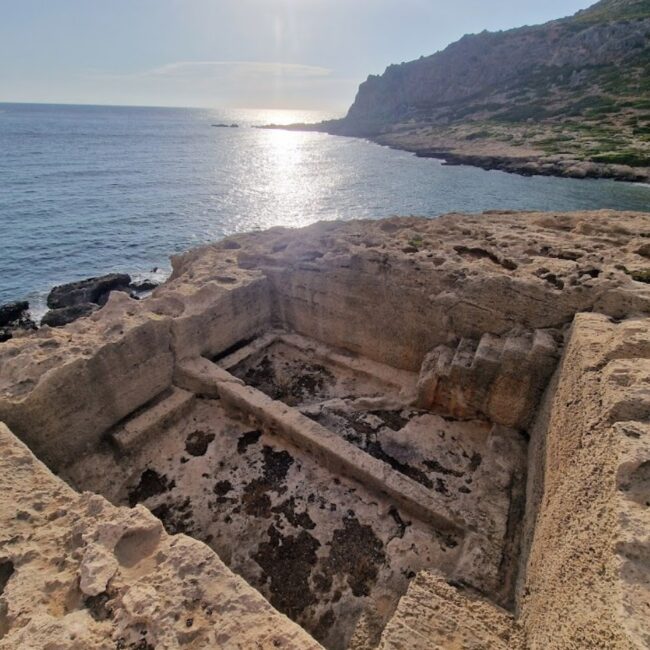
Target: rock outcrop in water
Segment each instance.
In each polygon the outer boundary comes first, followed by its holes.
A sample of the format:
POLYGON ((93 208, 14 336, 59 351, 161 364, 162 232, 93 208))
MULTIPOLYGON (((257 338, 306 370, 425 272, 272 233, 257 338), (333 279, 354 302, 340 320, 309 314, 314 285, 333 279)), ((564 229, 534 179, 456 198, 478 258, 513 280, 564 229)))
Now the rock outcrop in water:
POLYGON ((650 640, 647 612, 650 577, 648 558, 650 323, 649 214, 605 212, 562 213, 497 213, 318 224, 299 230, 280 228, 236 236, 174 258, 172 277, 145 302, 115 290, 101 309, 69 325, 10 340, 0 348, 0 556, 0 647, 177 647, 392 648, 645 648, 650 640))
POLYGON ((37 328, 29 313, 29 303, 26 301, 17 301, 0 305, 0 343, 9 340, 17 333, 29 332, 37 328))
POLYGON ((621 180, 648 182, 650 178, 650 87, 648 83, 650 67, 650 2, 646 0, 602 0, 589 9, 568 18, 502 32, 467 35, 441 52, 402 64, 389 66, 381 76, 371 76, 361 86, 346 118, 309 127, 337 134, 368 137, 382 144, 446 160, 448 164, 466 164, 527 174, 560 175, 574 177, 609 177, 621 180))
MULTIPOLYGON (((51 327, 60 327, 73 322, 80 318, 88 316, 105 304, 113 291, 127 292, 132 297, 138 299, 148 296, 159 284, 148 279, 134 283, 128 274, 111 273, 103 276, 91 278, 54 287, 50 292, 47 298, 47 306, 51 309, 42 317, 41 324, 51 327)), ((12 303, 0 308, 0 313, 2 309, 9 309, 14 305, 23 303, 12 303)), ((36 324, 30 321, 32 329, 36 329, 36 324)), ((0 315, 0 325, 3 319, 0 315)), ((25 330, 24 325, 20 327, 25 330)))
POLYGON ((92 278, 55 287, 50 292, 47 298, 47 304, 50 309, 59 309, 91 303, 101 306, 105 304, 111 291, 118 290, 126 290, 131 282, 131 277, 127 274, 110 274, 104 276, 92 278))

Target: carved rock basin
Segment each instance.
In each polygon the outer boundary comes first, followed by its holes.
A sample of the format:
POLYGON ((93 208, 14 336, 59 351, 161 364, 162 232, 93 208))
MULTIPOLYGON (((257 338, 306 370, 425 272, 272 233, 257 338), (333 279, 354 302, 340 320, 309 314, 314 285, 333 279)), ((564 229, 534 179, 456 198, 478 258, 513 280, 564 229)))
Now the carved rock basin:
POLYGON ((61 647, 325 647, 329 648, 496 647, 598 647, 643 647, 649 637, 644 609, 649 570, 639 551, 647 537, 647 382, 650 377, 649 288, 641 279, 647 260, 639 253, 650 233, 649 215, 603 212, 590 214, 501 213, 318 224, 302 230, 277 229, 234 237, 175 257, 172 277, 144 301, 114 292, 104 307, 70 325, 18 337, 0 346, 1 499, 0 574, 0 647, 36 647, 53 637, 61 647))

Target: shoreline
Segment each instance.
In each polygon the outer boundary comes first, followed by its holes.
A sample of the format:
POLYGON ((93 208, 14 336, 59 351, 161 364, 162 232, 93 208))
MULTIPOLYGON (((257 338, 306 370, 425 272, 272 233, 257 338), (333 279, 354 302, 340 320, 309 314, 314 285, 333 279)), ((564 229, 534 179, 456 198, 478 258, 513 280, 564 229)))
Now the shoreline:
MULTIPOLYGON (((59 327, 87 315, 103 305, 109 293, 115 290, 128 292, 133 298, 140 300, 148 297, 154 289, 166 282, 171 273, 171 268, 155 267, 149 272, 138 271, 127 273, 121 271, 75 280, 58 285, 54 284, 44 291, 29 293, 23 296, 0 301, 0 343, 10 339, 38 329, 45 325, 59 327), (73 297, 70 304, 55 307, 49 305, 49 298, 56 290, 75 291, 79 286, 100 284, 112 276, 119 276, 130 279, 118 288, 110 288, 93 299, 78 300, 73 297), (15 319, 2 319, 2 309, 14 309, 18 305, 25 305, 17 314, 15 319), (56 322, 48 323, 45 317, 58 312, 56 322)), ((397 145, 385 143, 368 136, 356 136, 347 134, 327 133, 331 135, 362 139, 377 145, 398 151, 404 151, 417 157, 441 160, 444 166, 473 166, 489 171, 502 171, 527 177, 538 176, 561 177, 557 174, 541 171, 537 173, 508 167, 506 163, 501 164, 499 159, 494 157, 476 157, 473 162, 468 162, 464 156, 443 151, 415 150, 397 145)), ((579 180, 607 180, 607 177, 587 176, 579 180)), ((495 210, 485 210, 471 214, 490 215, 495 210)), ((259 128, 280 130, 285 128, 273 125, 259 128)), ((440 218, 449 213, 442 213, 426 219, 440 218)), ((650 187, 650 182, 635 184, 650 187)), ((287 130, 302 130, 292 126, 287 130)), ((309 131, 317 131, 315 128, 303 129, 309 131)), ((608 179, 624 182, 624 179, 608 179)), ((583 210, 575 210, 570 212, 580 212, 583 210)))
POLYGON ((138 285, 145 282, 159 285, 164 283, 169 277, 172 271, 170 263, 171 256, 176 253, 171 253, 166 256, 162 256, 159 262, 149 270, 143 270, 143 265, 125 268, 118 264, 116 268, 88 269, 87 275, 61 277, 59 281, 51 280, 36 287, 24 289, 22 294, 16 293, 12 295, 0 296, 0 306, 20 302, 29 302, 29 310, 33 319, 38 322, 50 308, 46 305, 48 297, 55 288, 69 286, 86 281, 103 278, 110 275, 117 274, 130 276, 132 283, 138 285))
POLYGON ((488 171, 501 171, 527 177, 540 176, 584 180, 588 179, 597 180, 610 180, 650 186, 650 169, 644 173, 634 173, 636 169, 643 170, 647 168, 636 168, 585 161, 581 163, 568 160, 566 165, 559 161, 554 161, 524 157, 520 158, 514 157, 493 155, 462 153, 442 149, 412 148, 395 144, 385 144, 378 138, 368 137, 368 141, 397 150, 409 152, 420 158, 431 158, 443 161, 444 166, 472 166, 488 171), (612 168, 626 167, 622 170, 612 168))
POLYGON ((504 149, 503 142, 484 140, 480 141, 480 147, 470 145, 466 142, 447 142, 436 145, 434 141, 417 143, 400 141, 409 135, 397 132, 372 134, 347 129, 347 125, 335 121, 311 124, 278 125, 272 124, 257 128, 267 129, 325 133, 331 135, 361 139, 396 150, 412 153, 415 157, 441 159, 446 166, 468 166, 475 167, 488 171, 501 171, 527 177, 541 176, 562 178, 608 180, 632 183, 640 185, 650 185, 650 167, 633 167, 626 165, 597 162, 572 158, 567 154, 553 155, 531 150, 530 155, 523 154, 525 148, 507 147, 508 153, 498 153, 498 149, 504 149), (486 152, 486 148, 495 150, 486 152))

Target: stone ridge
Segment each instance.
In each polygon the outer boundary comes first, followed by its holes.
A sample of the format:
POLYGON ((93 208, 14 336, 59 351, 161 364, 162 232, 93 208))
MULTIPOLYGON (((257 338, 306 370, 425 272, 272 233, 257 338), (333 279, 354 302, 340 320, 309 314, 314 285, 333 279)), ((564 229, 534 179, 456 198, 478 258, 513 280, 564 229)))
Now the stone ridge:
POLYGON ((273 228, 267 231, 232 236, 225 241, 196 248, 172 258, 174 270, 169 280, 146 301, 133 301, 125 294, 113 293, 104 309, 63 328, 43 328, 0 345, 0 397, 14 401, 24 399, 51 370, 92 356, 98 345, 116 342, 149 321, 168 328, 168 320, 181 320, 200 313, 207 301, 269 277, 292 271, 310 278, 322 267, 390 269, 409 275, 409 285, 419 288, 425 301, 445 308, 446 333, 460 335, 467 329, 482 336, 487 330, 499 334, 524 321, 531 327, 559 327, 569 323, 576 311, 593 309, 617 318, 647 310, 650 299, 650 214, 606 210, 565 213, 490 211, 483 214, 450 214, 434 219, 408 217, 346 222, 321 222, 302 229, 273 228), (473 328, 463 324, 469 314, 478 319, 473 328))
POLYGON ((529 456, 537 461, 529 464, 524 548, 521 563, 518 608, 520 625, 526 630, 529 646, 533 648, 609 648, 613 649, 647 648, 650 644, 650 628, 647 610, 650 594, 649 534, 650 526, 648 469, 650 465, 650 393, 650 329, 647 316, 614 322, 600 314, 578 314, 570 332, 564 357, 532 429, 529 456))

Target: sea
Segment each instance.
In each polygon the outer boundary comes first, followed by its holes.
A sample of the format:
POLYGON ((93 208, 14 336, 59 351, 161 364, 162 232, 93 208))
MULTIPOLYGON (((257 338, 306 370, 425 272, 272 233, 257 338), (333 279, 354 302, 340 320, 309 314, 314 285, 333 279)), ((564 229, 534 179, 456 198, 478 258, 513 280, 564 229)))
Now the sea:
POLYGON ((128 272, 136 279, 164 280, 170 270, 169 255, 234 233, 278 226, 299 227, 321 220, 378 219, 393 215, 420 215, 432 218, 451 211, 478 212, 495 209, 568 211, 607 208, 650 211, 650 186, 603 180, 582 180, 522 176, 464 166, 444 166, 440 160, 421 158, 362 140, 316 133, 258 129, 259 125, 318 121, 336 116, 313 111, 235 110, 17 104, 0 104, 0 303, 27 298, 36 317, 45 312, 45 297, 52 286, 110 272, 128 272))

